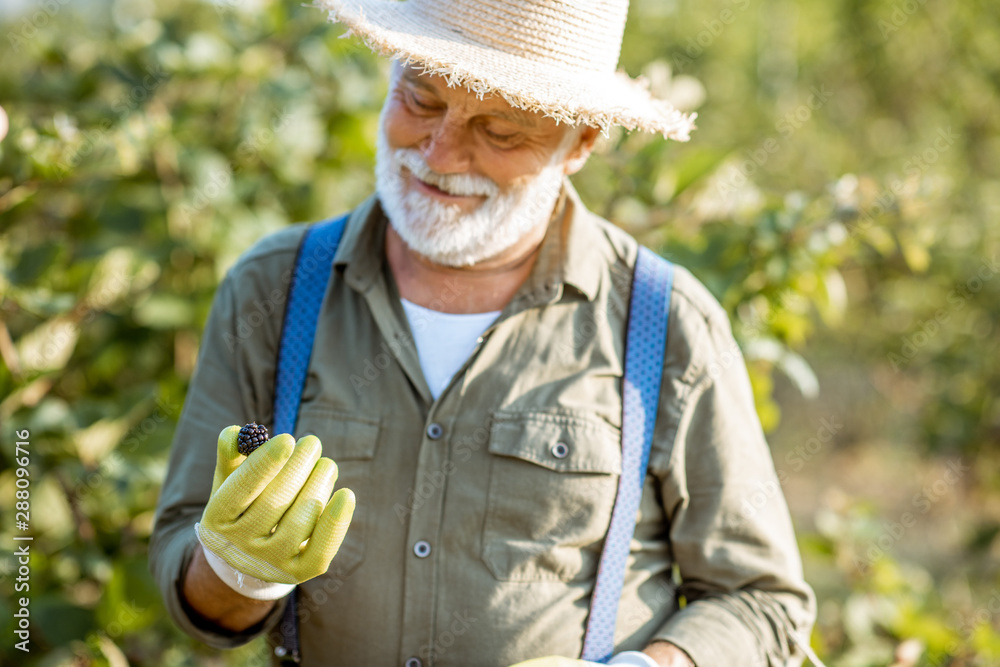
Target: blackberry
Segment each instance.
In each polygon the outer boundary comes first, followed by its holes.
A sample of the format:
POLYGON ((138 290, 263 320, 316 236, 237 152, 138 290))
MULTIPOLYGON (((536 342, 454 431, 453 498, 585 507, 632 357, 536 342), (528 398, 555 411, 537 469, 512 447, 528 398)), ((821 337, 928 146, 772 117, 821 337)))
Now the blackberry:
POLYGON ((253 422, 243 426, 239 431, 238 440, 238 449, 239 453, 247 456, 268 440, 269 436, 266 426, 253 422))

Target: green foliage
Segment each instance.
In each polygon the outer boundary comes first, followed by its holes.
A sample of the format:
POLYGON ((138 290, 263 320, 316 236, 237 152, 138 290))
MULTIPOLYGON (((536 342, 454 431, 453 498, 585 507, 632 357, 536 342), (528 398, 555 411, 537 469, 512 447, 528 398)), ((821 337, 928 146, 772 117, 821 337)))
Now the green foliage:
MULTIPOLYGON (((190 664, 207 653, 170 625, 147 569, 146 549, 173 428, 181 410, 200 335, 216 285, 228 266, 257 238, 284 225, 355 205, 371 188, 371 146, 384 83, 376 59, 340 40, 315 11, 274 6, 259 14, 192 1, 157 8, 153 3, 118 2, 85 19, 67 5, 9 58, 0 72, 0 99, 10 116, 11 134, 0 146, 0 253, 3 332, 13 339, 0 380, 2 422, 31 430, 33 550, 32 606, 35 655, 50 654, 50 664, 64 664, 76 655, 101 665, 123 654, 134 664, 190 664)), ((5 498, 13 495, 10 460, 0 478, 5 498)), ((0 661, 22 661, 8 641, 0 661)), ((10 532, 14 519, 4 503, 3 529, 10 532)), ((21 28, 16 19, 2 32, 21 28)))
MULTIPOLYGON (((372 189, 372 150, 387 65, 325 23, 320 12, 291 3, 116 0, 77 14, 74 3, 1 19, 0 103, 10 116, 10 134, 0 145, 0 410, 5 442, 13 428, 32 431, 32 659, 3 644, 0 663, 173 665, 222 664, 172 626, 146 569, 146 551, 159 487, 214 288, 236 257, 260 236, 295 221, 320 219, 357 204, 372 189)), ((643 71, 657 91, 700 111, 699 128, 689 145, 615 132, 575 181, 587 204, 696 273, 728 309, 747 362, 762 423, 772 433, 783 423, 779 390, 790 383, 803 396, 816 398, 824 380, 807 359, 828 357, 870 372, 871 383, 899 409, 853 435, 857 448, 892 439, 923 453, 959 455, 976 470, 961 482, 978 498, 1000 482, 991 446, 1000 441, 1000 279, 1000 99, 1000 22, 994 2, 719 0, 705 4, 634 0, 621 64, 633 75, 643 71)), ((1000 518, 983 518, 968 538, 967 562, 944 565, 886 551, 867 557, 882 525, 860 498, 821 511, 798 531, 808 573, 820 595, 820 619, 813 641, 821 655, 835 665, 887 665, 905 640, 919 640, 923 665, 986 665, 998 662, 1000 636, 990 604, 1000 578, 994 565, 1000 518), (939 588, 958 577, 977 592, 958 604, 939 588)), ((4 577, 0 607, 4 635, 11 638, 12 578, 4 577)), ((0 499, 13 497, 12 453, 4 444, 0 499)), ((263 647, 258 642, 230 654, 224 664, 252 664, 263 647)), ((0 514, 0 538, 9 545, 15 519, 6 501, 0 514)))

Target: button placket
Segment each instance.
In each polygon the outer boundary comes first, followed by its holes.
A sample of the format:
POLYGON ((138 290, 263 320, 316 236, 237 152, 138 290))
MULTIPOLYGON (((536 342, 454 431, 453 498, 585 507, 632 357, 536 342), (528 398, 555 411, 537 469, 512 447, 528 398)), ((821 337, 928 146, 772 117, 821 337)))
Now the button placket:
POLYGON ((419 495, 420 504, 412 504, 411 510, 404 519, 408 550, 404 572, 404 598, 402 639, 398 656, 399 664, 420 666, 426 664, 429 657, 423 654, 427 638, 434 634, 434 620, 438 597, 434 584, 436 580, 436 557, 431 557, 437 547, 444 491, 440 483, 430 481, 438 479, 440 470, 445 469, 448 453, 446 444, 450 436, 451 414, 440 410, 449 403, 446 390, 434 403, 425 418, 423 435, 419 437, 417 466, 412 480, 413 492, 419 495))

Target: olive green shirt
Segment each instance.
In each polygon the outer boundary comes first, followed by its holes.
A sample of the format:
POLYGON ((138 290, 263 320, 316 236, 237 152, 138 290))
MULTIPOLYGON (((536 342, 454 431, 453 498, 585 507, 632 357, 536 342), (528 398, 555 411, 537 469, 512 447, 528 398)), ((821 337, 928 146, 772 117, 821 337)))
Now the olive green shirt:
MULTIPOLYGON (((300 586, 300 629, 304 664, 367 666, 503 666, 546 655, 579 656, 600 553, 621 472, 620 440, 624 336, 637 241, 585 209, 568 181, 529 276, 436 401, 430 395, 384 249, 386 219, 374 196, 351 213, 319 318, 296 434, 315 433, 340 470, 339 484, 355 491, 358 506, 345 541, 327 573, 300 586)), ((804 579, 790 518, 755 410, 747 372, 723 308, 686 269, 676 268, 658 419, 617 622, 616 651, 639 650, 656 638, 684 648, 699 667, 800 664, 788 633, 807 637, 814 618, 814 595, 804 579)), ((293 260, 305 226, 295 225, 265 238, 242 256, 220 285, 204 334, 199 359, 173 443, 150 549, 151 569, 175 621, 185 632, 216 648, 236 647, 264 633, 273 639, 284 601, 259 625, 235 636, 194 619, 178 592, 196 543, 195 530, 211 490, 217 437, 226 425, 271 421, 276 353, 293 260)), ((439 295, 444 305, 464 288, 458 281, 439 295)))

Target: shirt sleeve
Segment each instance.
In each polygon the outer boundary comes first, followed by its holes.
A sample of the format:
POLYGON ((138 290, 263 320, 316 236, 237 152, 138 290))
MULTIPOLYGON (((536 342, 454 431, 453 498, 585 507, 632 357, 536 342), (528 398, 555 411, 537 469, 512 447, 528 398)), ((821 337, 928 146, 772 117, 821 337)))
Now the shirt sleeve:
POLYGON ((217 439, 221 430, 230 425, 269 420, 271 414, 269 381, 273 380, 274 352, 283 309, 281 292, 272 285, 270 292, 260 284, 260 267, 244 264, 235 266, 218 287, 202 338, 198 360, 172 444, 168 471, 159 499, 150 543, 149 564, 171 618, 186 633, 199 641, 216 648, 233 648, 247 643, 277 625, 286 602, 282 599, 262 622, 244 632, 234 633, 206 624, 188 606, 181 595, 182 583, 197 544, 194 525, 201 517, 210 495, 216 459, 217 439))
MULTIPOLYGON (((700 283, 710 307, 693 308, 692 301, 676 294, 679 304, 672 310, 663 391, 658 436, 662 436, 651 457, 650 472, 657 478, 667 522, 671 549, 682 579, 678 592, 687 603, 660 628, 653 639, 669 641, 686 651, 699 667, 726 666, 800 665, 804 656, 792 636, 806 644, 816 614, 813 590, 806 584, 788 509, 756 411, 745 364, 725 314, 700 283)), ((681 283, 694 280, 688 273, 681 283)))

